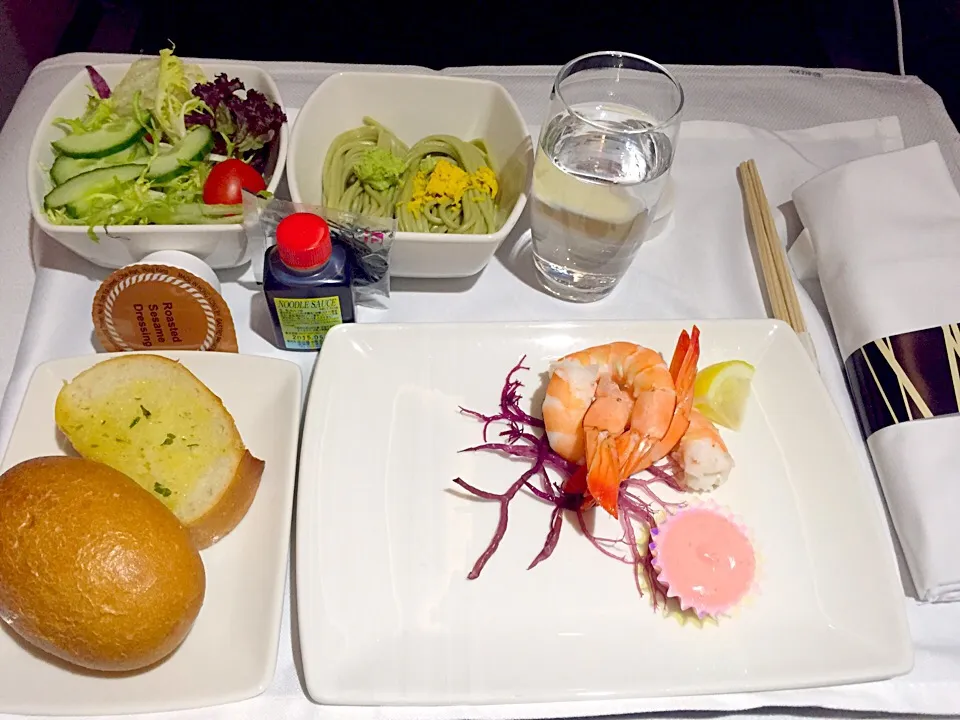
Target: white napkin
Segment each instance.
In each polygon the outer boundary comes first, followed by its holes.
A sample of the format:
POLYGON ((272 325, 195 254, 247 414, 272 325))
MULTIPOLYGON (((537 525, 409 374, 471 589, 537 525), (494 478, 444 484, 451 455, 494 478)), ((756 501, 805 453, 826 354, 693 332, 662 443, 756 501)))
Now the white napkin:
MULTIPOLYGON (((792 199, 813 245, 823 293, 836 334, 841 357, 848 367, 856 360, 869 388, 874 376, 892 378, 893 372, 874 341, 933 327, 923 338, 928 356, 932 347, 945 345, 940 327, 960 321, 960 199, 937 143, 860 159, 827 171, 796 189, 792 199)), ((957 392, 949 383, 934 385, 928 372, 924 382, 913 382, 918 394, 936 416, 938 408, 951 414, 910 420, 903 403, 904 393, 896 383, 886 385, 886 399, 878 393, 870 397, 876 417, 889 416, 888 401, 900 422, 870 420, 867 441, 906 560, 921 601, 960 601, 960 525, 954 511, 960 504, 960 486, 955 480, 960 462, 960 415, 956 415, 957 392)), ((894 341, 897 359, 911 376, 918 376, 923 357, 909 355, 907 346, 894 341)), ((949 379, 947 352, 941 352, 940 371, 949 379)), ((851 378, 851 390, 856 396, 858 384, 851 378)), ((919 406, 914 401, 912 415, 917 418, 919 406)))

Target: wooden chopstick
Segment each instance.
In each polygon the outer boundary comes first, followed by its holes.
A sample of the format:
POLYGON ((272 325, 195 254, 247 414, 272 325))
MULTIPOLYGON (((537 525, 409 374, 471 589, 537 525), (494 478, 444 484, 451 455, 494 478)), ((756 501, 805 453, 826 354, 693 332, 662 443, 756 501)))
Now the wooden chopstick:
POLYGON ((805 321, 788 267, 786 257, 755 162, 751 159, 740 164, 739 169, 751 224, 760 260, 765 285, 774 317, 788 323, 798 334, 807 332, 805 321))

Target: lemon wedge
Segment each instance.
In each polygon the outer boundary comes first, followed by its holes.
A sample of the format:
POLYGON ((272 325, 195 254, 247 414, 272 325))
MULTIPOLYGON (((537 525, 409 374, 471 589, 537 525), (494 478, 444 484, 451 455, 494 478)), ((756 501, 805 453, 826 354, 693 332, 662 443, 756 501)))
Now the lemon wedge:
POLYGON ((698 372, 694 388, 694 407, 715 423, 722 426, 736 430, 740 428, 749 396, 751 383, 755 370, 754 366, 742 360, 730 360, 711 365, 698 372))

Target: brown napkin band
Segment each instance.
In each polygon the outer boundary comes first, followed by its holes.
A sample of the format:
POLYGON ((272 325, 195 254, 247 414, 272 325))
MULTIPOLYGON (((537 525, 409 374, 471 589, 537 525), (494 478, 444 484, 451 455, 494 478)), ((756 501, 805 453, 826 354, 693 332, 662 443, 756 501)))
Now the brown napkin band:
POLYGON ((960 413, 960 329, 956 323, 884 337, 864 345, 849 356, 844 363, 853 399, 865 437, 893 424, 960 413))

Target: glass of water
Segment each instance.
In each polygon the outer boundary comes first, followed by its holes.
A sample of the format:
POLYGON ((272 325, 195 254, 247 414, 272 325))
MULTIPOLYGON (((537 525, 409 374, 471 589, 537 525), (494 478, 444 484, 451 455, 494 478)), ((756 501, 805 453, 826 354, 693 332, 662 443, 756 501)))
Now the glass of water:
POLYGON ((555 78, 547 118, 541 129, 533 174, 531 218, 534 262, 540 282, 548 292, 569 301, 590 302, 608 295, 624 275, 654 218, 672 166, 684 100, 682 87, 664 67, 639 55, 607 51, 580 56, 563 67, 555 78))

